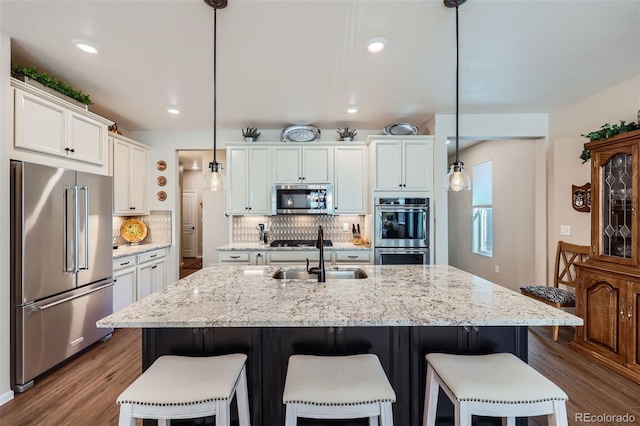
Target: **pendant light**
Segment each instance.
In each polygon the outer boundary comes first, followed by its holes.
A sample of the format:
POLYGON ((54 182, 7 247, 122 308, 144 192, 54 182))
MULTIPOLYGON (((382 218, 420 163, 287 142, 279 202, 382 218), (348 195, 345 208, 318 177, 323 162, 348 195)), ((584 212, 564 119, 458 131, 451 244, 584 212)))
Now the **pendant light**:
POLYGON ((444 0, 444 5, 449 8, 455 8, 456 12, 456 114, 455 121, 456 119, 455 162, 450 164, 450 168, 443 185, 444 189, 448 191, 458 192, 462 190, 471 190, 471 182, 469 176, 464 170, 464 165, 459 159, 459 62, 458 7, 467 1, 465 0, 444 0))
POLYGON ((217 89, 216 85, 217 81, 217 10, 225 8, 229 0, 204 0, 207 5, 211 6, 214 10, 214 33, 213 40, 214 44, 213 57, 213 89, 214 93, 213 102, 213 162, 209 162, 209 171, 204 174, 202 182, 202 190, 219 191, 223 189, 223 176, 218 170, 222 168, 220 163, 217 162, 216 148, 217 130, 217 89))

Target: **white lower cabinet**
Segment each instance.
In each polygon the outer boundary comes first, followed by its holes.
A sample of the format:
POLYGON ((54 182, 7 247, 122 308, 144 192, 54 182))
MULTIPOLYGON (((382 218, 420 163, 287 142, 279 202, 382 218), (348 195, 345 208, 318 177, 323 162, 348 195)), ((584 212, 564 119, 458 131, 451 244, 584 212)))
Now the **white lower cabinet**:
POLYGON ((136 300, 137 271, 136 266, 136 256, 129 256, 113 260, 113 276, 114 280, 113 293, 113 312, 116 312, 124 308, 132 303, 136 300))
POLYGON ((166 278, 165 263, 166 249, 159 249, 144 253, 122 257, 113 260, 113 275, 114 279, 113 294, 113 311, 116 312, 124 308, 132 303, 160 290, 164 287, 166 278))
POLYGON ((243 265, 266 265, 266 252, 262 251, 220 251, 219 256, 219 263, 226 265, 234 264, 243 265))
POLYGON ((334 251, 334 264, 337 265, 362 264, 372 264, 372 256, 371 251, 363 250, 362 251, 358 250, 359 251, 334 251))
MULTIPOLYGON (((317 266, 319 261, 319 250, 314 249, 312 250, 283 250, 261 251, 247 251, 235 250, 229 251, 221 250, 219 253, 219 264, 224 265, 279 265, 283 266, 290 265, 305 265, 308 258, 311 266, 317 266)), ((341 251, 325 250, 324 253, 325 266, 337 265, 373 264, 373 258, 371 250, 349 250, 341 251)))
POLYGON ((165 257, 166 253, 165 249, 160 249, 141 254, 138 255, 138 265, 137 269, 138 275, 138 283, 137 287, 139 300, 151 294, 164 288, 165 278, 165 257))

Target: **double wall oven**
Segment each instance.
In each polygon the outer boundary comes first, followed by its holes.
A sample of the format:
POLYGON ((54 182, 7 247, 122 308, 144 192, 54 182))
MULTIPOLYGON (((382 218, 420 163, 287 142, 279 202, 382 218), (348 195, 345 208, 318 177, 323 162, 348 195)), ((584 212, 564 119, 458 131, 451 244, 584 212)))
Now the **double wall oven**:
POLYGON ((374 228, 375 263, 381 265, 430 264, 429 219, 429 198, 375 198, 375 205, 374 228))

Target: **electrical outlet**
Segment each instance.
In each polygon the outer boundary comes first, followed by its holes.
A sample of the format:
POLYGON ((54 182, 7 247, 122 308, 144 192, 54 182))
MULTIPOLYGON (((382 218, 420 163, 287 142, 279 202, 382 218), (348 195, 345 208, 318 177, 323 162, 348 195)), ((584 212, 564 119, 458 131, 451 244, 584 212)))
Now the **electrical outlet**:
POLYGON ((349 223, 345 222, 344 224, 343 222, 343 232, 349 232, 349 223))
POLYGON ((499 265, 495 265, 494 270, 495 268, 495 273, 498 274, 500 273, 500 270, 499 265))
POLYGON ((569 225, 561 225, 560 228, 560 235, 563 236, 570 236, 571 234, 571 226, 569 225))

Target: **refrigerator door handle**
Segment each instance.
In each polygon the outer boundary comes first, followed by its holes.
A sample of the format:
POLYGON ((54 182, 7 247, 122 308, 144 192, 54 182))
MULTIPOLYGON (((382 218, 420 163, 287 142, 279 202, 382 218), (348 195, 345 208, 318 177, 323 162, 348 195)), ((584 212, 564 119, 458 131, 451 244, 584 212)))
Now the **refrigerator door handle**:
POLYGON ((88 270, 90 262, 89 261, 89 200, 89 187, 80 187, 79 190, 81 191, 85 191, 85 201, 84 206, 85 210, 84 235, 84 250, 85 262, 83 267, 79 267, 78 270, 88 270))
POLYGON ((114 282, 109 283, 93 289, 89 291, 66 298, 41 306, 35 306, 31 309, 34 311, 42 311, 61 304, 87 295, 92 293, 114 285, 114 282))
MULTIPOLYGON (((68 267, 69 248, 68 221, 69 223, 68 210, 68 194, 70 190, 74 190, 76 187, 64 187, 63 219, 63 235, 64 267, 64 271, 73 273, 77 272, 76 267, 77 264, 74 249, 74 255, 72 258, 73 264, 71 268, 68 267)), ((75 191, 74 193, 74 204, 73 202, 74 210, 74 219, 76 210, 75 205, 75 191)), ((76 240, 74 235, 72 245, 72 249, 75 248, 75 242, 76 240)), ((75 221, 73 226, 75 230, 75 221)))

